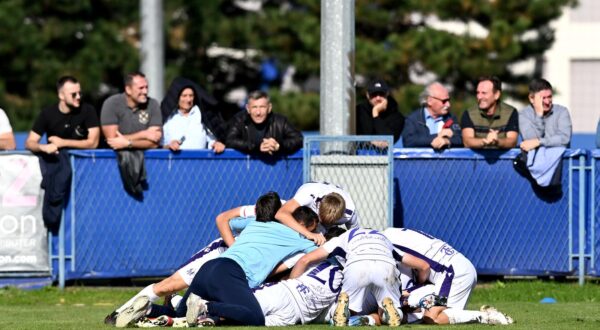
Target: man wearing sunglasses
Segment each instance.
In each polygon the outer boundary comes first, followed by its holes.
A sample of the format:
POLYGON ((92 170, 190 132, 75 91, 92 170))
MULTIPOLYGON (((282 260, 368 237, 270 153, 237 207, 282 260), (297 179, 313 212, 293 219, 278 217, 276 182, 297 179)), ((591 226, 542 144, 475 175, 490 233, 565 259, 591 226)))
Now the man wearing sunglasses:
POLYGON ((449 112, 451 105, 448 89, 439 82, 435 82, 428 85, 420 95, 420 103, 422 107, 411 113, 407 118, 403 134, 403 146, 410 148, 432 148, 438 150, 453 147, 462 148, 462 142, 461 133, 457 118, 449 112))
POLYGON ((71 177, 71 168, 68 153, 68 149, 93 149, 98 146, 100 133, 98 116, 93 106, 81 102, 81 86, 77 79, 71 76, 63 76, 57 80, 57 91, 59 102, 43 109, 36 120, 26 140, 25 147, 40 157, 40 167, 43 178, 41 185, 45 190, 43 209, 43 220, 50 231, 56 233, 59 227, 63 204, 67 198, 71 177), (47 143, 39 143, 45 133, 47 137, 47 143))
MULTIPOLYGON (((356 109, 356 131, 358 135, 393 135, 394 139, 394 143, 398 141, 402 133, 404 126, 404 116, 399 112, 397 103, 390 94, 390 90, 386 82, 380 79, 376 79, 367 84, 367 91, 366 95, 368 102, 364 102, 358 105, 356 109)), ((388 147, 386 142, 382 141, 372 141, 371 144, 379 148, 384 148, 388 147)))

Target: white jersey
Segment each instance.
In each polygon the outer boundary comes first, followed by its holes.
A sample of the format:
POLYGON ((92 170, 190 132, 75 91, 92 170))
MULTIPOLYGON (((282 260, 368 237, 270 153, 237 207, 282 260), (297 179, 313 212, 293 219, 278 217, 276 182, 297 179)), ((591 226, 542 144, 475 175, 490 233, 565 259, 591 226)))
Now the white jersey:
MULTIPOLYGON (((345 225, 347 229, 358 227, 358 217, 356 211, 356 207, 354 202, 348 193, 338 186, 336 185, 324 182, 310 182, 302 185, 297 191, 293 198, 301 206, 307 206, 312 209, 315 213, 319 214, 318 210, 321 201, 323 197, 331 193, 337 193, 344 199, 346 208, 343 217, 335 221, 335 225, 345 225)), ((321 227, 319 231, 324 230, 321 227)))
POLYGON ((444 266, 448 266, 452 264, 452 259, 460 253, 447 243, 426 233, 405 228, 388 228, 383 231, 383 234, 393 243, 396 250, 400 255, 407 253, 420 257, 425 257, 429 262, 429 260, 444 266))
POLYGON ((333 264, 328 261, 323 261, 304 272, 300 277, 262 286, 256 289, 254 293, 264 313, 267 326, 280 326, 309 323, 329 310, 329 308, 335 301, 342 285, 342 274, 339 266, 333 264))
POLYGON ((214 259, 221 255, 228 247, 224 242, 222 238, 218 238, 211 242, 205 247, 197 252, 188 259, 177 271, 187 285, 189 286, 198 271, 204 264, 210 260, 214 259))
POLYGON ((354 262, 366 260, 369 261, 377 260, 396 265, 396 262, 393 256, 393 246, 386 236, 376 230, 362 228, 358 227, 347 231, 338 237, 335 237, 323 244, 322 247, 328 252, 330 257, 335 257, 342 266, 346 267, 354 262))
POLYGON ((429 281, 435 285, 435 293, 448 298, 448 307, 451 307, 463 309, 465 307, 471 292, 475 285, 477 277, 475 268, 467 258, 447 243, 430 235, 422 232, 404 228, 388 228, 382 232, 393 244, 396 253, 401 256, 407 253, 422 259, 428 263, 431 269, 429 279, 429 281))

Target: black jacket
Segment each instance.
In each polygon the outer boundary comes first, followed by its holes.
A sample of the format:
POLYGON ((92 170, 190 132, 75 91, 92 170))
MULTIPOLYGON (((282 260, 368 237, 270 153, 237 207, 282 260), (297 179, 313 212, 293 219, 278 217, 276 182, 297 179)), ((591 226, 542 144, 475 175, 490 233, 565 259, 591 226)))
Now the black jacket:
MULTIPOLYGON (((257 133, 256 126, 246 111, 242 111, 234 116, 229 122, 228 127, 229 127, 225 144, 229 148, 233 148, 244 153, 253 154, 260 154, 260 144, 256 143, 255 138, 257 133)), ((270 113, 266 120, 267 127, 265 133, 265 138, 273 138, 280 144, 280 148, 276 155, 286 155, 293 154, 301 148, 303 143, 303 137, 300 131, 291 125, 285 116, 278 114, 270 113)))
MULTIPOLYGON (((403 147, 410 148, 430 148, 433 140, 438 134, 430 134, 429 129, 426 125, 424 112, 422 107, 421 107, 410 114, 407 118, 405 128, 403 134, 403 147)), ((449 113, 442 119, 446 123, 450 120, 452 120, 450 127, 453 131, 453 135, 450 139, 450 147, 457 148, 463 148, 461 130, 457 119, 453 114, 449 113)))
POLYGON ((225 123, 220 113, 214 108, 217 104, 216 99, 202 88, 196 83, 188 79, 181 77, 177 77, 172 82, 164 98, 161 103, 161 111, 163 119, 163 124, 168 119, 173 112, 177 110, 179 97, 184 88, 190 87, 195 91, 194 104, 199 106, 202 117, 202 124, 214 134, 217 140, 223 142, 225 139, 225 123))
POLYGON ((373 106, 368 102, 361 103, 357 106, 356 111, 357 118, 356 122, 357 126, 357 135, 393 135, 395 143, 400 139, 404 125, 404 116, 399 111, 397 102, 390 95, 388 98, 388 105, 386 111, 381 112, 377 118, 373 118, 372 113, 373 106))

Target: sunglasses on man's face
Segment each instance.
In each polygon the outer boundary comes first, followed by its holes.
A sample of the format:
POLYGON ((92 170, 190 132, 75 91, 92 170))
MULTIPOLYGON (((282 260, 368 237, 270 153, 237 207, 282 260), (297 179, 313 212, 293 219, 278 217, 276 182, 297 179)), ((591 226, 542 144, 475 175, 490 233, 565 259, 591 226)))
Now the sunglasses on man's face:
POLYGON ((77 98, 75 97, 79 95, 80 96, 81 96, 81 92, 74 92, 72 93, 71 94, 72 98, 77 98))
POLYGON ((379 96, 382 97, 386 97, 386 93, 384 92, 372 92, 374 93, 369 93, 369 97, 372 98, 379 96))

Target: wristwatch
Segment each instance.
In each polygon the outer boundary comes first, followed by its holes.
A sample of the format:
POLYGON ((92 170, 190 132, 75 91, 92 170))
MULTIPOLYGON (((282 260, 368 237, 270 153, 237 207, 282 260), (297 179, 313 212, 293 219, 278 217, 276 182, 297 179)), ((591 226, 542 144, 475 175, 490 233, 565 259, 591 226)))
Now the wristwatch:
POLYGON ((129 138, 128 140, 128 144, 127 148, 130 149, 132 148, 132 142, 129 138))

